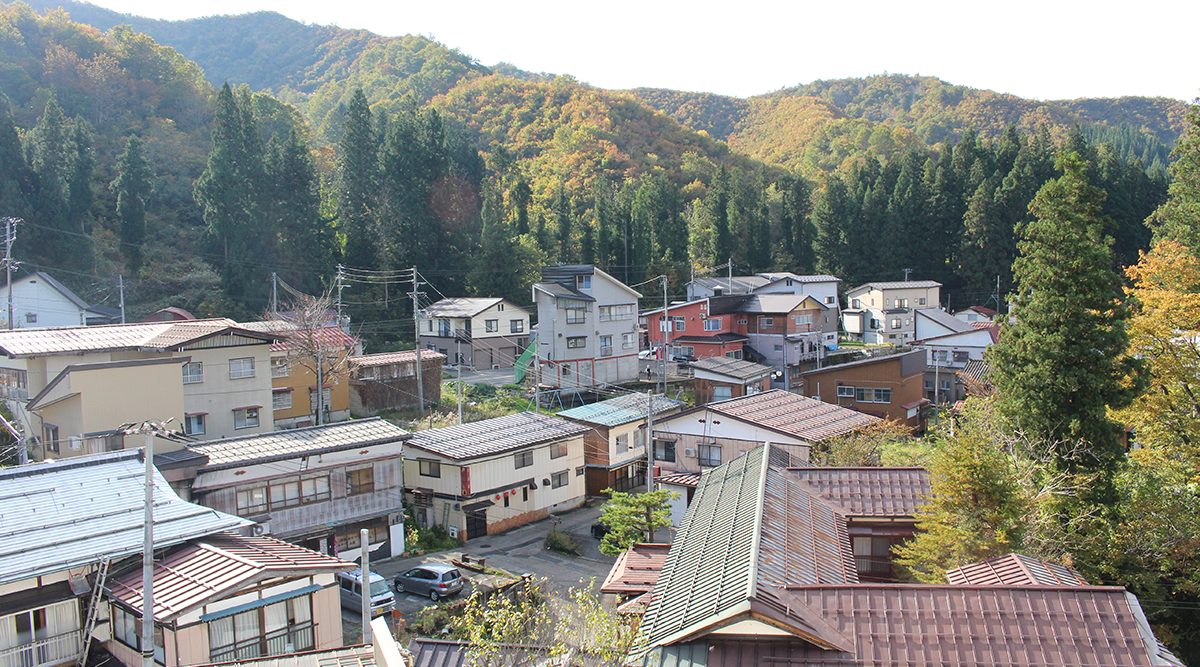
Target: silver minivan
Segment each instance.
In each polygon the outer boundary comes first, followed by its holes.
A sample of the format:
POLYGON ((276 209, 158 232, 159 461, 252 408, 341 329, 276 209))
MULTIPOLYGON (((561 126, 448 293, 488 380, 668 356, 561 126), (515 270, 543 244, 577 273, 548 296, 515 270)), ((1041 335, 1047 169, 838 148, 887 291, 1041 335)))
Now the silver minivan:
MULTIPOLYGON (((339 573, 338 578, 340 592, 341 606, 355 611, 360 611, 362 603, 362 575, 361 568, 339 573)), ((372 617, 390 612, 394 607, 395 603, 394 597, 385 578, 372 571, 369 578, 370 606, 372 617)))

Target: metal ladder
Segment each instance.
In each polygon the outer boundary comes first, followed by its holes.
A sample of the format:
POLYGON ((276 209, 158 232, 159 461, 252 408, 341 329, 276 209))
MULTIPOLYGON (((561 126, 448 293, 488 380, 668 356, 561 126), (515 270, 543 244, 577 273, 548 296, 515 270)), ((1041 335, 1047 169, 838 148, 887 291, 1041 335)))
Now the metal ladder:
POLYGON ((82 632, 80 653, 76 663, 77 667, 84 667, 89 652, 92 633, 97 623, 105 585, 110 566, 111 558, 105 557, 101 560, 94 583, 86 621, 82 632))

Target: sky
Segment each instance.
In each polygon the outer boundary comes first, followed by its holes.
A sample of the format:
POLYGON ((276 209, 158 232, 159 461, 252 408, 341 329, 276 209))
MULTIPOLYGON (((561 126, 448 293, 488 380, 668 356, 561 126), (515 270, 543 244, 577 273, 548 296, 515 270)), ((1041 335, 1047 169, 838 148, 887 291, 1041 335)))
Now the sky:
POLYGON ((1195 60, 1200 1, 1182 0, 1062 2, 1057 0, 993 2, 914 0, 907 2, 833 2, 742 0, 736 2, 644 0, 610 0, 604 3, 551 0, 416 2, 409 0, 208 0, 198 3, 151 0, 92 0, 94 4, 125 13, 170 20, 271 9, 298 21, 367 30, 383 35, 426 34, 490 66, 505 61, 527 71, 567 74, 595 86, 611 89, 653 87, 747 97, 817 80, 891 73, 932 75, 954 84, 1036 99, 1066 99, 1082 97, 1161 96, 1190 101, 1200 96, 1200 70, 1195 60))

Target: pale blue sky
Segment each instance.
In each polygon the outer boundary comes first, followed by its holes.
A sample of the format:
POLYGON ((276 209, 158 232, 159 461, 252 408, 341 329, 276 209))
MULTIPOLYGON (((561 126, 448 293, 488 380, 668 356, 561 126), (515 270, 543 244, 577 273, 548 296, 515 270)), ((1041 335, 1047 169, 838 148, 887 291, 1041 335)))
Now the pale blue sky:
POLYGON ((1200 72, 1194 53, 1200 19, 1200 1, 1070 2, 1018 0, 1009 2, 947 1, 772 2, 763 0, 680 2, 614 0, 584 3, 561 0, 398 2, 351 0, 207 0, 202 3, 177 3, 160 0, 92 0, 95 4, 123 12, 168 20, 271 9, 296 20, 370 30, 383 35, 424 34, 491 65, 504 60, 526 70, 565 73, 602 88, 658 87, 748 96, 815 80, 893 73, 934 75, 952 83, 1041 99, 1135 95, 1164 96, 1191 101, 1200 95, 1200 72))

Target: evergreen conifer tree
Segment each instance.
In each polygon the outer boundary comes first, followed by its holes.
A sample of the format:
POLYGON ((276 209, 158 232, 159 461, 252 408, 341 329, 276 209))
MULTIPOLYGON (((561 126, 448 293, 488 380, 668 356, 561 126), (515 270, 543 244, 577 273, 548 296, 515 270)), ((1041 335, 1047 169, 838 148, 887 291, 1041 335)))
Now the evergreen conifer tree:
POLYGON ((145 203, 152 191, 154 175, 143 153, 143 141, 135 135, 131 135, 127 141, 125 150, 118 159, 118 176, 110 185, 117 198, 116 211, 122 244, 121 248, 128 268, 136 274, 140 269, 143 259, 142 245, 146 236, 146 216, 145 203))

